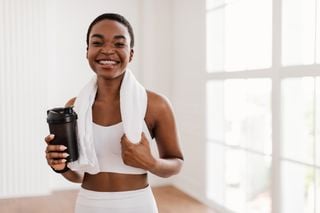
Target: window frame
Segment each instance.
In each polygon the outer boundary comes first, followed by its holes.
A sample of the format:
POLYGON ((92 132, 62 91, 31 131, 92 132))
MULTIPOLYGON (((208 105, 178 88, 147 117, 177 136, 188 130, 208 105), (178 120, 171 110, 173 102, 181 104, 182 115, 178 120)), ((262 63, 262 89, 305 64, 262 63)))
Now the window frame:
MULTIPOLYGON (((282 63, 282 18, 282 0, 271 0, 272 8, 272 34, 271 67, 266 69, 259 69, 230 72, 210 72, 206 69, 205 79, 205 83, 214 80, 241 79, 260 78, 271 78, 271 112, 272 150, 271 159, 272 157, 271 168, 271 198, 272 202, 271 206, 272 212, 281 212, 281 163, 284 161, 306 166, 311 166, 319 171, 319 166, 306 164, 282 157, 281 136, 281 122, 282 124, 281 115, 281 84, 284 79, 296 77, 320 77, 320 64, 316 64, 306 65, 299 65, 283 66, 282 63)), ((228 145, 223 144, 223 148, 233 148, 228 145)), ((209 9, 205 11, 206 15, 214 9, 209 9)), ((316 5, 320 4, 320 0, 316 0, 316 5)), ((315 200, 319 198, 316 191, 315 200)), ((244 151, 251 151, 244 149, 240 149, 244 151)), ((320 210, 320 206, 317 206, 318 210, 320 210)), ((212 204, 216 205, 213 200, 212 204)), ((207 138, 207 143, 210 143, 207 138)), ((315 17, 319 16, 317 13, 315 17)))

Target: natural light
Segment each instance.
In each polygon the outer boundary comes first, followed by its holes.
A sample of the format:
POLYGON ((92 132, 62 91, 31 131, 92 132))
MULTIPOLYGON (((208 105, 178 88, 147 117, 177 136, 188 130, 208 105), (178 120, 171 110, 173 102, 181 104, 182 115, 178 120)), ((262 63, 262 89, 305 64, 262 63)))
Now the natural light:
POLYGON ((320 110, 320 55, 320 0, 230 0, 207 0, 207 82, 206 86, 207 116, 207 195, 208 199, 228 210, 246 213, 320 213, 320 110), (282 9, 273 11, 277 7, 282 9))

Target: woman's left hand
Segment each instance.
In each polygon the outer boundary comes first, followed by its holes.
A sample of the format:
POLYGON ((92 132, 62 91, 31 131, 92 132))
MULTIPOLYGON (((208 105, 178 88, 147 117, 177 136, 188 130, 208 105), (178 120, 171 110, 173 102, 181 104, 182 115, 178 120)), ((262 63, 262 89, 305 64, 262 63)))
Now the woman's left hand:
POLYGON ((141 168, 147 170, 148 170, 154 166, 156 162, 156 159, 152 156, 149 143, 147 139, 144 134, 143 132, 141 135, 141 139, 139 143, 133 143, 125 136, 127 135, 123 135, 121 139, 121 146, 122 156, 123 162, 127 165, 134 167, 141 168))

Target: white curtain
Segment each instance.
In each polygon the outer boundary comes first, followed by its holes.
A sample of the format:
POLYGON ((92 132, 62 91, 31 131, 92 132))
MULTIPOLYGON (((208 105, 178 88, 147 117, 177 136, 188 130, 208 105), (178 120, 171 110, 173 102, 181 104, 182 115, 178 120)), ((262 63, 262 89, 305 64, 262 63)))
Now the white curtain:
POLYGON ((44 150, 45 146, 43 139, 47 131, 46 121, 47 91, 47 71, 46 64, 47 59, 46 36, 46 1, 40 0, 0 0, 0 93, 1 97, 0 110, 0 198, 6 197, 41 194, 48 193, 50 188, 50 174, 44 158, 44 150))

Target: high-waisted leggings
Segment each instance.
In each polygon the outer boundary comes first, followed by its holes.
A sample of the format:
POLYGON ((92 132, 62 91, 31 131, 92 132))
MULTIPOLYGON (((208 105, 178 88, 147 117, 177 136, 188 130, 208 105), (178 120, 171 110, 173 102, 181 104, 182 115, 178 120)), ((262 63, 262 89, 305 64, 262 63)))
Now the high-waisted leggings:
POLYGON ((75 213, 158 213, 157 206, 150 186, 142 189, 130 191, 118 192, 102 192, 92 191, 81 188, 77 199, 75 209, 75 213))

